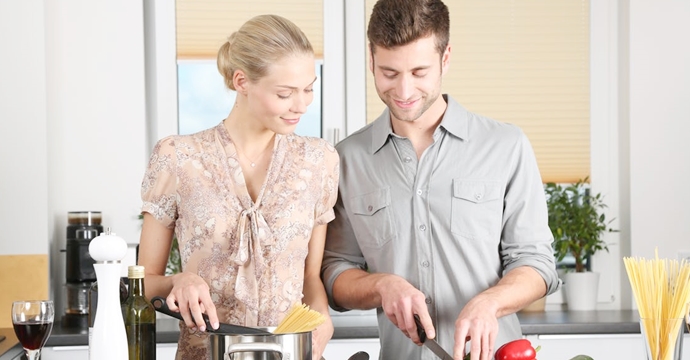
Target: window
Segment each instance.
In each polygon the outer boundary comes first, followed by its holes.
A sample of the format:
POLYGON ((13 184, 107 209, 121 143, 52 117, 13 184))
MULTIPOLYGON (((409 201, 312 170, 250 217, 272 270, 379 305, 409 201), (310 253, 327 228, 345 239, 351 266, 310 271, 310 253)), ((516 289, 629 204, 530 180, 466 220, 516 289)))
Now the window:
MULTIPOLYGON (((589 1, 583 0, 548 1, 544 0, 498 1, 468 0, 464 1, 445 1, 450 11, 451 28, 450 32, 451 60, 449 73, 443 78, 443 92, 451 95, 470 111, 520 126, 532 143, 544 182, 575 182, 590 175, 589 1)), ((384 107, 376 93, 371 73, 367 70, 367 121, 371 122, 379 116, 384 107)), ((367 23, 376 0, 366 0, 367 23)))
MULTIPOLYGON (((236 93, 226 88, 222 77, 217 69, 215 60, 178 60, 178 124, 179 134, 191 134, 212 127, 217 124, 228 115, 234 103, 236 93)), ((295 131, 296 134, 317 137, 321 137, 321 61, 316 61, 317 79, 314 85, 314 100, 302 117, 295 131)))
POLYGON ((231 33, 236 30, 246 21, 256 15, 270 13, 284 16, 297 24, 305 33, 310 40, 315 51, 317 80, 314 86, 314 100, 296 128, 295 134, 322 137, 321 99, 323 54, 323 0, 300 0, 280 1, 270 0, 254 1, 251 7, 246 6, 246 1, 176 0, 176 30, 178 93, 178 128, 180 134, 188 134, 214 126, 228 115, 234 102, 235 93, 224 86, 222 77, 218 72, 216 66, 216 55, 219 48, 231 33))
MULTIPOLYGON (((566 0, 557 2, 529 0, 514 2, 499 0, 493 2, 469 1, 445 1, 450 8, 452 26, 460 22, 458 6, 474 5, 487 7, 497 6, 498 15, 518 6, 534 8, 526 14, 537 16, 547 9, 560 10, 558 17, 569 16, 571 26, 577 21, 578 40, 570 44, 582 50, 579 55, 561 55, 563 65, 570 64, 569 70, 561 70, 562 74, 581 72, 583 88, 570 94, 571 98, 586 102, 588 125, 579 125, 585 132, 577 131, 580 144, 568 147, 584 152, 588 160, 581 167, 585 174, 591 173, 592 188, 607 195, 610 205, 607 218, 621 218, 619 206, 620 192, 618 185, 621 157, 618 151, 619 111, 617 106, 619 71, 623 70, 618 62, 619 30, 619 5, 611 1, 566 0), (577 67, 571 65, 576 59, 581 65, 577 67)), ((342 139, 381 113, 370 106, 383 106, 368 80, 365 27, 374 0, 329 0, 319 1, 317 6, 323 31, 322 106, 322 133, 328 140, 342 139)), ((175 2, 148 2, 144 3, 147 16, 147 100, 149 115, 149 141, 151 146, 158 139, 177 131, 177 75, 176 16, 175 2)), ((592 270, 600 272, 599 309, 619 309, 621 305, 621 278, 623 274, 620 259, 623 253, 619 233, 607 233, 605 237, 610 251, 596 254, 591 264, 592 270)), ((536 131, 530 131, 523 125, 501 114, 485 110, 470 99, 474 92, 488 91, 476 85, 460 82, 457 87, 470 93, 466 95, 445 89, 470 110, 504 121, 516 123, 526 131, 536 149, 536 131)), ((534 26, 521 26, 545 42, 555 35, 546 28, 548 24, 535 22, 534 26)), ((460 45, 454 43, 459 37, 451 33, 453 51, 450 71, 460 71, 460 45)), ((304 1, 288 0, 273 6, 277 11, 291 6, 294 11, 302 12, 309 8, 293 6, 304 1)), ((542 172, 544 181, 569 182, 584 176, 577 175, 567 179, 551 178, 542 172)), ((565 137, 558 138, 557 145, 561 145, 568 141, 569 127, 560 130, 565 137)), ((571 163, 566 158, 559 160, 558 153, 546 151, 553 158, 552 163, 571 163)), ((536 94, 532 96, 545 103, 554 103, 550 96, 536 94)), ((229 1, 237 12, 245 11, 246 6, 237 6, 237 0, 229 1)), ((493 16, 491 11, 477 11, 474 16, 493 16)), ((224 25, 220 42, 224 40, 231 25, 224 25)), ((519 24, 509 22, 510 18, 504 15, 502 24, 519 24)), ((518 93, 513 98, 507 97, 514 103, 520 103, 518 93)), ((213 45, 213 59, 220 43, 213 45)), ((266 0, 252 2, 265 7, 266 0)), ((543 163, 541 152, 537 152, 541 168, 543 163)), ((547 117, 542 123, 556 123, 547 117)), ((556 130, 566 125, 557 122, 556 130)), ((516 44, 511 49, 521 49, 516 44)), ((538 107, 545 112, 547 107, 538 107)), ((464 68, 465 73, 473 72, 464 68)), ((550 110, 557 114, 563 112, 550 110)))

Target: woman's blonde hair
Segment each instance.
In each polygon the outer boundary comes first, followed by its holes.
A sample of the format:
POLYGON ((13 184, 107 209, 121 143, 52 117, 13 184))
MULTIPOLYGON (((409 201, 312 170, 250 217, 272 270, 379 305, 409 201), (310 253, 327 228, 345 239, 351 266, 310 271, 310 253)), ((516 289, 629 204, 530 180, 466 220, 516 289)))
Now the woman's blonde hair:
POLYGON ((287 56, 295 54, 313 54, 313 47, 301 29, 288 19, 277 15, 259 15, 249 20, 230 36, 226 42, 219 50, 217 58, 217 66, 219 71, 224 78, 224 82, 229 89, 234 90, 233 75, 236 70, 242 70, 250 81, 255 82, 267 74, 269 66, 287 56))

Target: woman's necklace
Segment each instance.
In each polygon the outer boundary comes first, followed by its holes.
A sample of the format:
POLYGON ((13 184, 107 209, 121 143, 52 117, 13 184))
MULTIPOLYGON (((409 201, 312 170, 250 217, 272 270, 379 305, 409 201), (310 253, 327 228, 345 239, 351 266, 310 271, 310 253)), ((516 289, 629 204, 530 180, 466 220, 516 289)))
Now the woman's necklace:
POLYGON ((247 155, 240 151, 239 144, 235 143, 236 150, 238 154, 239 154, 245 158, 250 161, 250 165, 252 168, 256 167, 256 163, 263 158, 263 157, 270 145, 267 145, 265 149, 259 154, 257 159, 253 160, 247 156, 247 155))

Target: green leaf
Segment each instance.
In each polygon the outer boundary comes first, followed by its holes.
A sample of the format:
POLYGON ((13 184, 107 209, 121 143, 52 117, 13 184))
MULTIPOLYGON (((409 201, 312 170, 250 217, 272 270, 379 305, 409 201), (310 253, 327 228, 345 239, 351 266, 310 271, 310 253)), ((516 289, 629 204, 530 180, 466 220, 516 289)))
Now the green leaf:
POLYGON ((569 254, 575 258, 577 271, 585 271, 584 262, 586 258, 593 255, 600 250, 608 250, 607 244, 602 240, 604 231, 617 231, 608 228, 612 220, 607 220, 603 209, 607 207, 601 194, 592 195, 588 185, 589 178, 584 178, 575 183, 564 187, 553 183, 546 183, 545 189, 548 211, 548 224, 554 238, 553 247, 555 257, 560 261, 569 254))

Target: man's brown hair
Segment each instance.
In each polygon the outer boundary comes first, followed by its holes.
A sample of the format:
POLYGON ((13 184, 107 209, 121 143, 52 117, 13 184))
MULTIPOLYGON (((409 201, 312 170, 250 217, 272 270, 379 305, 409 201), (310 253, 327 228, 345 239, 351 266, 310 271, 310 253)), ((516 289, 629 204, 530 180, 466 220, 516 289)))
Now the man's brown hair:
POLYGON ((376 45, 388 49, 404 45, 435 34, 437 51, 442 55, 448 45, 449 37, 449 12, 447 6, 440 0, 380 0, 374 5, 367 32, 370 49, 373 55, 376 45))

